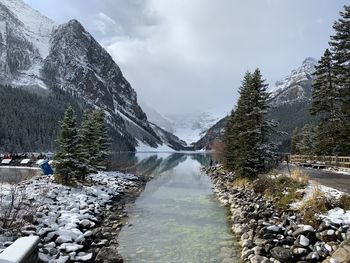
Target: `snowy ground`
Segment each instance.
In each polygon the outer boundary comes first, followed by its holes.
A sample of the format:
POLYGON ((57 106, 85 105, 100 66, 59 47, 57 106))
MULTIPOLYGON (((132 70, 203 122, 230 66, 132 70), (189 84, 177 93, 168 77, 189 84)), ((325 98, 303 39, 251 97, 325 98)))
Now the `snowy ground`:
MULTIPOLYGON (((86 261, 91 260, 95 252, 92 244, 95 227, 101 224, 101 216, 105 210, 109 208, 111 203, 112 199, 124 193, 129 187, 138 187, 138 176, 116 172, 101 172, 89 176, 87 180, 90 186, 80 186, 74 188, 57 184, 53 182, 53 177, 41 176, 37 176, 25 182, 20 183, 17 187, 19 194, 24 196, 22 209, 16 221, 19 224, 23 223, 19 231, 7 231, 10 229, 1 229, 1 222, 0 225, 0 251, 10 244, 17 236, 24 236, 37 235, 41 237, 41 241, 39 252, 40 259, 45 262, 65 262, 69 259, 72 261, 86 261), (23 216, 27 220, 22 220, 23 216)), ((6 206, 11 188, 8 186, 2 188, 0 195, 0 204, 2 208, 6 206)), ((106 240, 100 247, 105 245, 108 240, 106 240)))

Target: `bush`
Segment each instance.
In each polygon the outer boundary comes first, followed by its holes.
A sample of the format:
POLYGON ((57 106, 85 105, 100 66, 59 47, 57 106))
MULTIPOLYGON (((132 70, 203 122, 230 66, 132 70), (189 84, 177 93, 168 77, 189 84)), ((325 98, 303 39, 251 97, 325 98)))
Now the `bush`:
POLYGON ((255 193, 259 193, 264 194, 268 188, 272 183, 272 179, 271 179, 266 176, 260 176, 255 180, 253 181, 252 186, 255 193))
POLYGON ((326 197, 326 196, 321 190, 319 186, 320 185, 315 185, 311 197, 306 201, 303 204, 299 209, 303 219, 303 223, 305 224, 309 224, 317 228, 319 223, 315 215, 323 214, 334 207, 334 203, 332 199, 326 197))
POLYGON ((309 176, 304 172, 299 169, 296 169, 292 171, 291 176, 292 179, 297 182, 304 186, 306 186, 308 184, 309 180, 309 176))
POLYGON ((346 194, 342 194, 340 198, 339 197, 338 206, 341 208, 345 210, 350 210, 350 195, 346 194))
POLYGON ((300 181, 299 177, 279 176, 275 177, 275 178, 264 175, 265 176, 260 176, 254 181, 252 185, 254 192, 264 194, 270 197, 274 198, 277 208, 284 210, 288 208, 290 204, 303 197, 296 191, 300 188, 305 186, 305 181, 300 181))

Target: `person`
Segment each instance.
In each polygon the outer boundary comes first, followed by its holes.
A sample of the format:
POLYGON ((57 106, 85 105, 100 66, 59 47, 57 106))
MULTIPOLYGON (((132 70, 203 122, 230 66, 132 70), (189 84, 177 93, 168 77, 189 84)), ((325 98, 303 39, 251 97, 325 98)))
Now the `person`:
POLYGON ((214 160, 210 159, 210 167, 214 166, 213 165, 213 161, 214 160))

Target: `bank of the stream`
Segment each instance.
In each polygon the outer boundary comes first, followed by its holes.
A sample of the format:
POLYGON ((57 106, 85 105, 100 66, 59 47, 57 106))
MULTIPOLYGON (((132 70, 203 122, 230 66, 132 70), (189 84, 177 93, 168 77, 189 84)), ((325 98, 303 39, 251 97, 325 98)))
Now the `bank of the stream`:
MULTIPOLYGON (((314 215, 317 221, 316 225, 312 226, 304 223, 305 220, 299 212, 289 209, 278 209, 274 200, 254 191, 251 187, 244 186, 240 187, 233 183, 233 174, 227 172, 219 166, 204 168, 203 172, 210 177, 214 185, 216 194, 221 203, 229 207, 232 215, 230 220, 233 232, 240 237, 240 246, 242 247, 241 260, 245 262, 257 263, 262 262, 331 262, 335 263, 346 262, 350 262, 350 245, 349 247, 350 230, 349 221, 342 218, 348 214, 341 209, 336 209, 332 210, 329 217, 325 217, 314 215)), ((314 209, 314 207, 307 207, 304 209, 314 209)), ((280 189, 281 193, 287 189, 280 189)))

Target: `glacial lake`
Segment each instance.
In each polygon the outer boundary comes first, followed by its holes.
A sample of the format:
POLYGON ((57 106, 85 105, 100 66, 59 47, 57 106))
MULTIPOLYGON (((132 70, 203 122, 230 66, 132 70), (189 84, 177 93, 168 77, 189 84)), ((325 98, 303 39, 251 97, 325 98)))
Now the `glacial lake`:
POLYGON ((220 262, 231 255, 232 261, 225 262, 236 262, 233 246, 234 239, 230 230, 227 217, 227 208, 221 206, 214 196, 210 179, 206 176, 200 174, 200 167, 209 163, 210 155, 204 154, 159 153, 137 153, 118 155, 113 158, 115 169, 122 169, 152 177, 134 204, 128 207, 129 225, 124 226, 118 237, 119 251, 126 262, 156 262, 163 263, 182 262, 191 263, 220 262))

